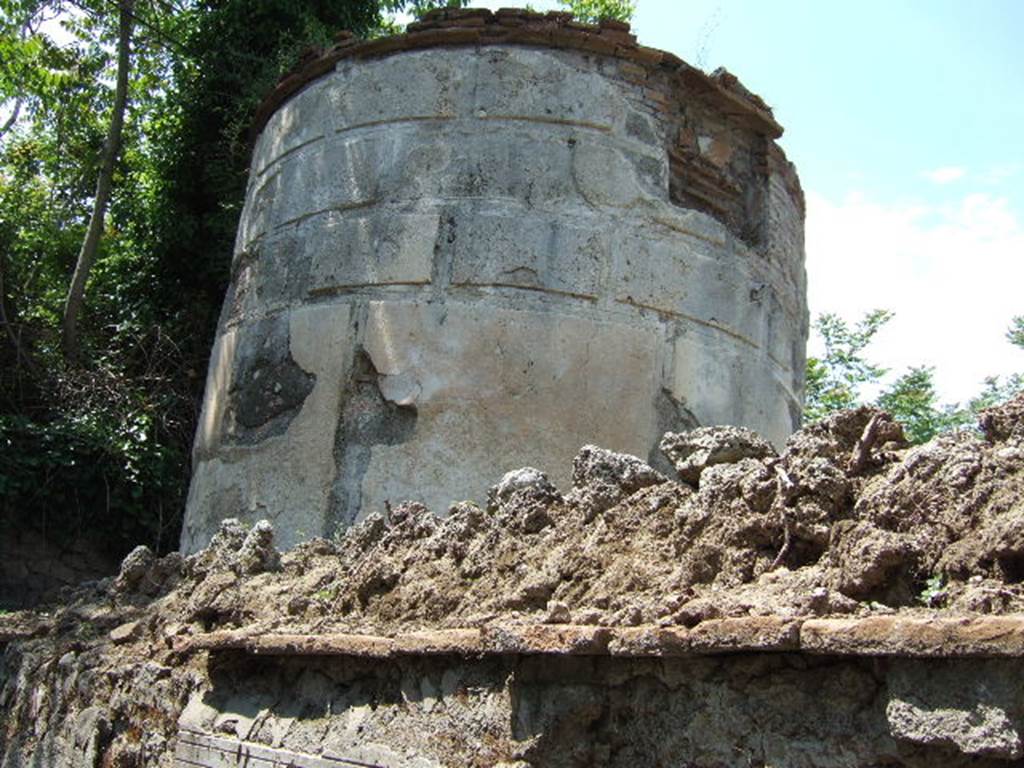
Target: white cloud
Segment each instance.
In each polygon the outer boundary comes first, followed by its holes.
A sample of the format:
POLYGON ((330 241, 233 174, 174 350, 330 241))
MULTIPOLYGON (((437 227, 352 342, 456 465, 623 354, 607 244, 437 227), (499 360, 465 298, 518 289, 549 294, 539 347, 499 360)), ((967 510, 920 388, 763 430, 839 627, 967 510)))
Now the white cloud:
POLYGON ((1021 172, 1022 166, 1020 163, 1009 163, 1007 164, 997 165, 990 168, 981 174, 980 179, 983 183, 991 185, 998 185, 1016 176, 1021 172))
POLYGON ((965 176, 967 170, 962 167, 956 166, 945 166, 928 171, 922 174, 926 178, 936 184, 946 184, 957 180, 965 176))
POLYGON ((950 206, 915 204, 884 205, 855 193, 836 203, 812 192, 808 194, 807 237, 809 295, 812 317, 822 312, 834 312, 854 321, 873 308, 890 309, 897 314, 870 347, 870 358, 898 373, 915 364, 936 367, 936 382, 942 399, 963 401, 977 392, 984 376, 1024 370, 1024 354, 1006 342, 1003 334, 1012 316, 1024 313, 1024 227, 1014 214, 1007 199, 986 194, 969 194, 950 206))

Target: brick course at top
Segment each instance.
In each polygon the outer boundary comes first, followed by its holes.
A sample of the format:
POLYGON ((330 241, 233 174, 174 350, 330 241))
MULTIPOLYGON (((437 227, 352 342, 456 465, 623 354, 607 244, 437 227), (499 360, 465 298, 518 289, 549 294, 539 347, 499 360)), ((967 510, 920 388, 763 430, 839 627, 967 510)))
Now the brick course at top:
MULTIPOLYGON (((719 107, 773 139, 781 136, 784 129, 774 120, 771 110, 758 96, 747 91, 734 76, 722 69, 710 76, 671 53, 638 44, 627 23, 605 19, 597 25, 577 23, 569 12, 538 13, 516 8, 504 8, 495 12, 485 9, 438 9, 428 12, 421 21, 408 25, 406 33, 367 41, 361 40, 346 31, 336 34, 337 43, 326 49, 308 48, 293 71, 283 76, 277 86, 258 108, 253 129, 257 134, 278 106, 311 81, 331 71, 341 59, 386 56, 397 52, 429 47, 486 44, 521 45, 570 49, 618 58, 624 62, 623 75, 643 84, 654 73, 674 76, 691 88, 702 92, 719 107)), ((670 81, 658 80, 649 93, 651 101, 667 111, 673 102, 670 81)))

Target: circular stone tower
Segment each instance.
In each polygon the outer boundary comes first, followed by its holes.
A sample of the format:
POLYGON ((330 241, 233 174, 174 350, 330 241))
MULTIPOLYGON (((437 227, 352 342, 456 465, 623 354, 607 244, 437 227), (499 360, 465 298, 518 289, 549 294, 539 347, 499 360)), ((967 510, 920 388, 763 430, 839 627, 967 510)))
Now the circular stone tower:
POLYGON ((773 140, 782 133, 764 103, 723 70, 709 76, 669 54, 639 46, 624 24, 579 25, 560 13, 438 11, 400 36, 365 42, 348 39, 309 59, 281 83, 261 109, 247 197, 239 228, 232 277, 210 365, 182 543, 185 552, 206 544, 223 517, 270 518, 284 546, 334 532, 390 502, 415 499, 442 513, 453 500, 482 499, 488 484, 512 467, 536 465, 564 487, 579 446, 589 443, 659 461, 656 446, 663 432, 713 424, 748 425, 778 444, 799 424, 807 327, 803 243, 803 199, 795 172, 773 140))

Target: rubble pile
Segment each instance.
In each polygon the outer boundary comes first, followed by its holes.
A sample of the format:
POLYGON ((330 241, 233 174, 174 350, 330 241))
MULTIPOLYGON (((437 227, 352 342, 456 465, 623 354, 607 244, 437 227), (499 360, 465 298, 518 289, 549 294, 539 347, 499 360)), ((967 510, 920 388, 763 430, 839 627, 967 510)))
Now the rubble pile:
POLYGON ((571 488, 559 490, 536 468, 509 471, 491 490, 485 506, 457 502, 442 517, 412 501, 375 512, 334 540, 315 539, 283 554, 275 550, 271 524, 226 521, 208 548, 194 555, 157 558, 143 546, 127 557, 118 576, 71 590, 59 606, 0 616, 2 766, 62 764, 54 755, 78 754, 83 766, 169 765, 179 717, 191 694, 209 683, 209 661, 192 639, 231 629, 255 635, 321 636, 344 633, 386 638, 418 631, 557 625, 694 629, 712 620, 766 617, 796 622, 825 617, 970 617, 1021 613, 1024 603, 1024 396, 984 413, 978 430, 943 435, 923 446, 909 446, 888 414, 867 408, 839 413, 794 434, 780 453, 748 430, 720 427, 666 435, 661 447, 679 473, 668 478, 637 458, 586 445, 574 461, 571 488))

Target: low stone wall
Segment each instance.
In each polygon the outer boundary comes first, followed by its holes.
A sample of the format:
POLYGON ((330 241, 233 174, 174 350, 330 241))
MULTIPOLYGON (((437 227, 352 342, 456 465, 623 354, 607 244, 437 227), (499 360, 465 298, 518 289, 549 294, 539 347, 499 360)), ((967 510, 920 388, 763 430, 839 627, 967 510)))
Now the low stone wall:
MULTIPOLYGON (((958 629, 951 620, 940 630, 948 641, 934 644, 936 626, 902 627, 908 646, 899 642, 892 620, 881 632, 877 622, 820 622, 805 633, 818 639, 819 652, 765 652, 767 635, 757 621, 703 628, 703 638, 732 646, 732 653, 709 653, 664 642, 669 630, 659 641, 630 648, 614 644, 617 631, 590 627, 540 627, 494 633, 490 652, 473 651, 466 635, 423 633, 402 638, 364 638, 347 646, 338 638, 288 638, 255 646, 252 653, 220 649, 211 665, 210 688, 195 694, 181 716, 176 755, 181 764, 218 768, 257 764, 318 768, 340 765, 404 767, 451 766, 585 766, 685 765, 694 768, 763 765, 777 768, 899 766, 1014 766, 1024 754, 1024 667, 1005 651, 1020 652, 1021 620, 1010 618, 983 629, 989 618, 958 629), (842 635, 875 639, 870 657, 843 643, 842 635), (612 656, 592 641, 600 632, 613 637, 612 656), (1007 630, 1016 637, 1014 648, 1000 642, 1007 630), (953 637, 961 657, 947 658, 953 637), (832 628, 836 643, 820 644, 832 628), (378 658, 388 647, 392 652, 385 663, 378 658), (839 655, 824 650, 846 647, 839 655)), ((655 639, 661 630, 625 630, 655 639)), ((790 648, 799 633, 789 631, 790 648)))
POLYGON ((1024 757, 1024 668, 1021 659, 1024 618, 1017 616, 952 619, 907 618, 782 620, 770 617, 705 622, 695 628, 514 625, 384 636, 181 634, 181 625, 153 613, 111 628, 104 644, 86 639, 99 625, 66 632, 64 643, 29 638, 39 627, 0 634, 0 709, 5 715, 0 741, 1 768, 140 766, 219 768, 424 768, 679 765, 695 768, 739 767, 814 768, 1012 768, 1024 757))
POLYGON ((1024 668, 1024 621, 1020 616, 957 618, 883 616, 865 619, 787 619, 759 617, 705 621, 693 628, 526 625, 415 632, 389 637, 357 635, 259 635, 222 631, 184 641, 182 647, 211 650, 221 660, 210 690, 194 697, 182 716, 177 755, 204 766, 241 765, 223 756, 238 755, 309 767, 325 765, 439 766, 443 765, 622 766, 638 764, 828 766, 1001 764, 1024 757, 1024 668))

